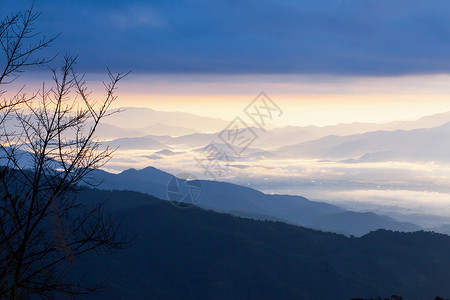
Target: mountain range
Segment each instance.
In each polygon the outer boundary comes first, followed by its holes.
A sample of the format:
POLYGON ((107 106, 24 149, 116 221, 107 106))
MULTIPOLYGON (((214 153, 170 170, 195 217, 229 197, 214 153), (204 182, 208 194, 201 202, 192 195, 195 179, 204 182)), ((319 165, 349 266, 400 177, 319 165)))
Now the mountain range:
MULTIPOLYGON (((265 194, 251 188, 225 182, 202 180, 196 180, 201 188, 201 195, 195 204, 203 208, 261 220, 277 220, 292 224, 304 226, 328 231, 360 236, 376 229, 386 229, 400 231, 416 231, 422 229, 417 225, 410 223, 397 221, 389 217, 372 213, 364 213, 347 211, 337 206, 322 202, 311 201, 303 197, 297 196, 265 194)), ((163 199, 168 199, 168 184, 175 176, 152 167, 148 167, 141 170, 130 169, 117 174, 113 174, 98 170, 93 173, 93 179, 97 182, 101 182, 98 188, 109 190, 130 190, 148 194, 163 199)))
MULTIPOLYGON (((125 135, 117 137, 135 137, 147 135, 165 135, 180 136, 195 133, 216 133, 221 131, 229 125, 230 121, 179 112, 165 112, 157 111, 147 108, 126 107, 118 109, 120 111, 104 119, 102 124, 111 126, 116 130, 135 130, 134 133, 130 131, 125 135)), ((407 130, 437 127, 442 125, 450 121, 450 112, 445 112, 426 116, 416 120, 404 121, 397 121, 386 123, 353 123, 330 125, 321 127, 312 125, 306 126, 288 126, 270 129, 264 133, 258 143, 272 145, 272 146, 286 143, 286 136, 294 139, 289 141, 293 144, 311 140, 315 140, 330 135, 344 136, 376 131, 384 131, 407 130)), ((258 127, 253 127, 253 130, 258 130, 258 127)))
MULTIPOLYGON (((255 158, 254 153, 264 153, 263 158, 306 158, 329 159, 353 159, 349 162, 388 161, 449 161, 450 142, 448 138, 450 131, 450 112, 423 117, 414 121, 400 121, 383 124, 361 123, 341 124, 323 127, 311 126, 302 127, 298 126, 290 126, 272 129, 262 132, 256 127, 249 127, 257 134, 257 138, 245 152, 243 157, 255 158)), ((98 136, 107 140, 104 144, 112 146, 121 145, 121 150, 136 150, 140 149, 155 150, 173 150, 179 148, 195 150, 202 149, 210 143, 224 143, 219 137, 220 132, 228 125, 227 121, 191 115, 183 113, 167 112, 158 112, 150 109, 138 108, 126 108, 121 112, 110 116, 100 127, 98 136), (131 114, 139 116, 131 118, 131 114)))
POLYGON ((357 158, 362 161, 387 161, 391 160, 396 161, 405 159, 411 161, 424 160, 431 161, 435 160, 448 162, 450 159, 450 139, 446 138, 450 135, 450 122, 437 127, 407 130, 385 131, 377 131, 360 134, 345 136, 329 136, 316 140, 293 145, 280 148, 277 153, 292 157, 300 157, 328 159, 334 159, 357 158))

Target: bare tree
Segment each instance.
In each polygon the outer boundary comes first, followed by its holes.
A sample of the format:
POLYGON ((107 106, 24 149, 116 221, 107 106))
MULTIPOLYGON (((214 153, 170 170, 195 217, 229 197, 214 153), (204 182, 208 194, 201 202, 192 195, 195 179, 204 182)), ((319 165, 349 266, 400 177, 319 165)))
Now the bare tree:
POLYGON ((0 105, 0 211, 0 299, 22 299, 34 294, 47 298, 55 292, 74 294, 91 292, 94 287, 85 285, 81 282, 74 282, 70 275, 70 266, 77 256, 91 252, 102 254, 124 246, 124 237, 119 230, 120 226, 104 209, 103 202, 80 203, 77 198, 81 183, 89 184, 89 173, 105 164, 114 152, 111 148, 102 149, 94 134, 100 121, 109 114, 110 105, 116 98, 115 93, 116 85, 126 74, 113 75, 108 69, 108 81, 104 83, 106 93, 103 99, 93 99, 86 86, 83 76, 79 76, 74 69, 76 58, 64 57, 60 70, 53 69, 53 86, 47 89, 43 83, 42 89, 32 94, 20 90, 8 98, 5 85, 15 80, 24 67, 47 64, 50 60, 43 58, 33 59, 36 52, 50 45, 54 38, 41 38, 34 44, 24 44, 40 36, 33 25, 40 15, 31 10, 6 17, 0 25, 0 40, 5 60, 1 61, 3 72, 0 76, 0 95, 3 99, 0 105))
MULTIPOLYGON (((6 92, 3 88, 6 84, 12 83, 26 67, 44 65, 53 60, 55 56, 49 59, 37 55, 40 51, 50 46, 58 36, 47 38, 40 32, 36 30, 35 24, 41 13, 33 12, 33 5, 30 9, 23 12, 18 12, 5 17, 0 23, 0 43, 2 56, 0 58, 0 97, 4 96, 6 92)), ((3 98, 0 104, 0 110, 4 110, 12 108, 28 99, 19 91, 16 94, 8 99, 3 98)))

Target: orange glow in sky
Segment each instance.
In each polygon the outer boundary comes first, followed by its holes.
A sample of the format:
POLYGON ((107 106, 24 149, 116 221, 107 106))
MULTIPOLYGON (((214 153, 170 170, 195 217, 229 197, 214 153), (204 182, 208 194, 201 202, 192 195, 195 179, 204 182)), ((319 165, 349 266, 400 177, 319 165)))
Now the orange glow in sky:
POLYGON ((450 75, 440 75, 367 78, 282 75, 284 76, 266 75, 249 76, 203 75, 133 75, 121 84, 118 91, 119 98, 114 107, 145 107, 163 111, 178 111, 230 120, 240 115, 245 107, 263 90, 285 113, 272 125, 325 125, 356 122, 386 122, 398 120, 411 120, 435 113, 450 111, 450 75))
MULTIPOLYGON (((283 114, 274 125, 317 125, 321 126, 340 123, 363 122, 386 122, 398 120, 410 120, 419 118, 423 116, 441 112, 450 111, 450 95, 388 95, 384 94, 370 95, 285 95, 269 94, 272 100, 283 110, 283 114)), ((115 107, 146 107, 162 111, 180 111, 205 116, 220 118, 230 120, 241 114, 246 105, 252 101, 254 97, 250 95, 195 95, 125 94, 121 93, 119 102, 115 103, 115 107)))
MULTIPOLYGON (((263 90, 283 111, 283 115, 272 123, 276 126, 295 125, 316 125, 321 126, 341 123, 364 122, 387 122, 399 120, 414 120, 426 115, 450 111, 450 75, 432 75, 389 77, 308 76, 304 75, 201 75, 157 74, 131 74, 118 84, 117 92, 118 100, 114 103, 113 107, 144 107, 156 110, 186 112, 198 115, 231 120, 243 114, 244 108, 263 90)), ((86 74, 88 87, 93 88, 93 96, 103 97, 101 81, 106 79, 105 74, 86 74)), ((34 77, 32 85, 27 81, 27 89, 34 91, 42 87, 42 82, 34 77)), ((46 82, 51 85, 49 77, 46 82)))

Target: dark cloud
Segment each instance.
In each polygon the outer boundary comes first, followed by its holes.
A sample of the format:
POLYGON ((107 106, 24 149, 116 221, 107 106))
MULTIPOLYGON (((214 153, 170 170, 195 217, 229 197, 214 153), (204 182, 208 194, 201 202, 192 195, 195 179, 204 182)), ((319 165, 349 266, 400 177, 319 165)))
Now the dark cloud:
MULTIPOLYGON (((131 70, 135 72, 194 73, 284 73, 370 75, 388 75, 422 73, 448 73, 450 69, 450 1, 442 0, 431 1, 397 0, 354 0, 256 1, 236 0, 110 1, 61 1, 37 1, 36 8, 44 11, 38 27, 47 34, 62 33, 53 50, 59 52, 79 55, 80 67, 85 71, 103 71, 107 65, 116 70, 131 70)), ((2 4, 2 12, 7 13, 27 6, 28 1, 8 1, 7 5, 2 4)))

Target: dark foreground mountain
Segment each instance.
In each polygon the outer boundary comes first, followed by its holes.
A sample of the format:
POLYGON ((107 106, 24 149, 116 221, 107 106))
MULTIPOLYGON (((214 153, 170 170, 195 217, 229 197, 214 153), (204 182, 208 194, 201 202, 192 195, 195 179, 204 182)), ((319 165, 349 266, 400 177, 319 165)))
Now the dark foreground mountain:
POLYGON ((403 233, 380 230, 368 234, 360 238, 349 238, 342 235, 322 232, 279 222, 251 220, 205 210, 197 207, 183 208, 176 207, 170 203, 137 192, 88 190, 80 196, 86 201, 110 199, 108 203, 115 217, 122 218, 130 234, 136 236, 127 249, 106 257, 86 257, 75 262, 75 269, 86 274, 88 281, 104 281, 109 289, 103 293, 87 296, 86 299, 328 299, 372 298, 401 295, 406 299, 434 299, 437 295, 449 297, 450 293, 450 236, 427 232, 403 233))

